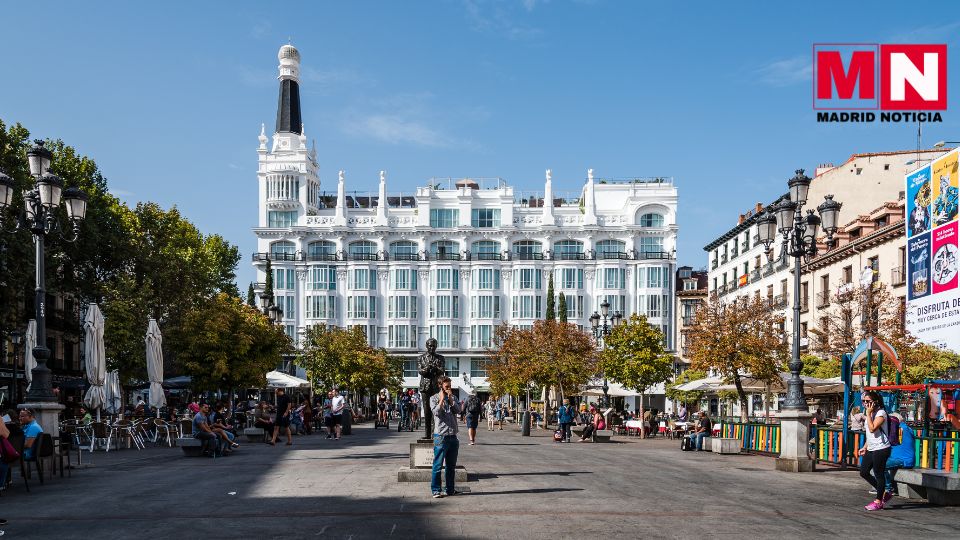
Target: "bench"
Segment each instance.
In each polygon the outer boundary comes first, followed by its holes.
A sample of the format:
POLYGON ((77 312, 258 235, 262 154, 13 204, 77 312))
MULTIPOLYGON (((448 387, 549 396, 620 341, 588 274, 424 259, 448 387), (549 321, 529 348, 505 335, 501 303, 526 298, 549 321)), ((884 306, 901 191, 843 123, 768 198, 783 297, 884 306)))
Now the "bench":
POLYGON ((708 441, 710 441, 712 452, 720 454, 740 454, 742 443, 741 439, 737 438, 712 437, 704 439, 704 444, 706 447, 708 441))
POLYGON ((177 439, 177 446, 181 447, 185 456, 190 457, 200 457, 202 454, 202 441, 192 437, 183 437, 177 439))
POLYGON ((610 442, 611 438, 614 433, 612 430, 595 430, 593 434, 593 442, 605 443, 610 442))
POLYGON ((264 442, 266 439, 266 435, 265 431, 261 428, 257 428, 246 428, 242 431, 244 436, 248 442, 264 442))
POLYGON ((899 469, 893 478, 897 483, 900 496, 910 499, 927 499, 932 505, 947 506, 955 506, 960 505, 960 473, 951 472, 929 469, 918 468, 914 469, 899 469))

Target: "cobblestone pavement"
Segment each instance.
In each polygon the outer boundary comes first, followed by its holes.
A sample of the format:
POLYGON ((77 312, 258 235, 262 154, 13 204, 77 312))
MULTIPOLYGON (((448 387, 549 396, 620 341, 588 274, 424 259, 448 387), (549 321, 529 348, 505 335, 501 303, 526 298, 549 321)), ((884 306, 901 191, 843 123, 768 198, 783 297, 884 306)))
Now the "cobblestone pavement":
POLYGON ((753 456, 721 456, 708 453, 681 453, 677 441, 631 439, 609 444, 556 444, 541 430, 522 438, 514 427, 490 433, 481 426, 476 447, 467 445, 465 432, 461 433, 460 462, 467 467, 473 480, 459 487, 470 491, 462 496, 432 500, 428 484, 401 484, 396 481, 398 468, 408 463, 408 447, 417 434, 378 430, 367 424, 356 426, 353 435, 336 442, 319 435, 298 437, 292 447, 248 443, 228 458, 184 458, 178 448, 153 448, 94 454, 94 468, 74 470, 72 478, 57 478, 41 486, 34 477, 29 495, 18 475, 0 500, 0 517, 8 519, 5 538, 109 539, 116 538, 524 538, 715 538, 720 537, 799 538, 865 535, 875 538, 942 538, 956 535, 960 509, 936 507, 896 498, 891 509, 869 514, 861 508, 871 499, 856 472, 834 470, 800 475, 774 472, 772 458, 753 456))

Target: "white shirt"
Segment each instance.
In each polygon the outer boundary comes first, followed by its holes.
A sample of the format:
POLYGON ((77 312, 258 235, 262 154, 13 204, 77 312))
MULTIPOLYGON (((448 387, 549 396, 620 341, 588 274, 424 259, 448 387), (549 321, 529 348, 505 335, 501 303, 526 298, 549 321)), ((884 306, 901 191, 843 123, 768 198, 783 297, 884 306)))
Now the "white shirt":
MULTIPOLYGON (((884 418, 877 430, 871 432, 867 426, 865 426, 866 444, 867 451, 876 451, 891 447, 886 432, 887 427, 886 423, 887 414, 882 408, 874 414, 874 420, 879 417, 884 418)), ((865 423, 871 421, 868 416, 865 423)))
POLYGON ((332 414, 337 415, 341 414, 344 407, 344 397, 340 395, 335 395, 332 400, 331 403, 332 414))

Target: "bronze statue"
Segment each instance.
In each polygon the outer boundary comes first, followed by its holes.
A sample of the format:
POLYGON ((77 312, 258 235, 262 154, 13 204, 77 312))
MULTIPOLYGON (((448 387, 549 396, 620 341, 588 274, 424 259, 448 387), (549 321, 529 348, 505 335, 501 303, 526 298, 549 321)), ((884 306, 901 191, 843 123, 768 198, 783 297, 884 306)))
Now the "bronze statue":
POLYGON ((421 378, 419 387, 421 394, 421 400, 424 406, 424 438, 432 440, 433 430, 433 415, 430 405, 430 397, 440 392, 439 378, 445 374, 446 366, 444 356, 435 352, 438 344, 436 338, 429 338, 426 342, 427 351, 418 357, 418 368, 421 378))

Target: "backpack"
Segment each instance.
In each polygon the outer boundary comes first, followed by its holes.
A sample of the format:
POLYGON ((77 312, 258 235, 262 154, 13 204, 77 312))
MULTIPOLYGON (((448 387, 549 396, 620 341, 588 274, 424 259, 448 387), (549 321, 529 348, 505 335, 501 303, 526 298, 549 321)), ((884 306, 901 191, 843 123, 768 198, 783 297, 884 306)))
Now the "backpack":
POLYGON ((563 432, 559 429, 554 432, 553 437, 554 442, 561 442, 563 439, 563 432))
POLYGON ((472 415, 479 415, 481 407, 479 398, 475 395, 471 395, 467 401, 466 408, 468 413, 472 415))
POLYGON ((693 450, 692 438, 688 437, 683 437, 681 441, 681 450, 684 451, 689 451, 693 450))
POLYGON ((897 446, 901 444, 900 429, 900 420, 888 414, 886 421, 886 434, 888 441, 891 446, 897 446))

